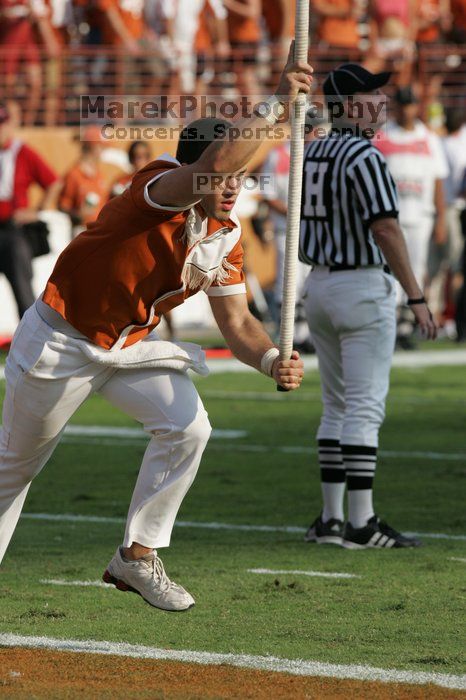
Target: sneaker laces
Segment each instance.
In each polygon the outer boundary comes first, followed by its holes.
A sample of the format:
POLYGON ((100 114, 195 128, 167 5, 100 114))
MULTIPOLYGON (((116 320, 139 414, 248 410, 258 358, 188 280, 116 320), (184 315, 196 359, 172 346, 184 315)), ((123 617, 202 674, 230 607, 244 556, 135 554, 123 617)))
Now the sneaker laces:
POLYGON ((162 560, 158 556, 155 550, 153 552, 142 557, 139 561, 152 570, 152 578, 157 583, 157 587, 164 593, 169 591, 170 589, 179 588, 177 584, 171 581, 165 571, 162 560))
POLYGON ((161 591, 166 592, 174 585, 167 575, 165 571, 164 566, 161 560, 156 554, 153 561, 153 577, 161 591))

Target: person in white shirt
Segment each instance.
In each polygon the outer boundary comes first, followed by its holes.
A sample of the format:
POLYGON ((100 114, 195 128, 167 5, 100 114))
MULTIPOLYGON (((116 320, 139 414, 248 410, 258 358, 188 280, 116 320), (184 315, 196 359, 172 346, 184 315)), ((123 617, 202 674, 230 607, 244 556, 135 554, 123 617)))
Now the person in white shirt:
MULTIPOLYGON (((385 156, 388 166, 397 186, 399 198, 400 224, 405 236, 411 262, 415 276, 422 284, 426 279, 429 244, 432 234, 437 245, 446 243, 446 215, 443 182, 448 175, 448 167, 440 139, 420 121, 418 100, 411 87, 403 87, 398 90, 395 96, 395 119, 387 124, 384 130, 374 142, 385 156)), ((400 287, 398 293, 399 318, 398 331, 398 342, 401 347, 409 350, 414 346, 413 329, 410 314, 405 315, 403 309, 406 300, 400 287)))
POLYGON ((445 184, 445 189, 447 208, 447 223, 449 243, 449 260, 452 271, 457 272, 461 269, 461 255, 464 243, 461 231, 460 214, 465 205, 464 194, 462 190, 463 180, 466 169, 466 124, 464 112, 461 108, 454 108, 446 111, 446 123, 447 135, 443 140, 443 145, 449 169, 449 174, 445 184))
POLYGON ((196 63, 195 40, 199 25, 201 13, 205 12, 208 2, 216 20, 226 22, 227 12, 221 0, 171 0, 170 9, 165 8, 165 14, 172 23, 173 31, 173 43, 176 56, 176 62, 181 94, 189 94, 194 93, 196 73, 196 63))

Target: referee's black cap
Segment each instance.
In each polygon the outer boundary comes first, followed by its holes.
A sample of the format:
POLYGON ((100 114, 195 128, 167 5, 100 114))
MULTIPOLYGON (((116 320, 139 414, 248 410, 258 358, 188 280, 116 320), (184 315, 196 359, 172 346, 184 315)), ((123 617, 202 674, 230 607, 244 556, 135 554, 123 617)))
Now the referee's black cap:
POLYGON ((387 84, 391 76, 390 72, 371 73, 360 65, 355 63, 344 63, 334 70, 330 72, 323 84, 323 89, 324 93, 327 97, 334 96, 341 98, 359 93, 368 93, 382 87, 387 84))

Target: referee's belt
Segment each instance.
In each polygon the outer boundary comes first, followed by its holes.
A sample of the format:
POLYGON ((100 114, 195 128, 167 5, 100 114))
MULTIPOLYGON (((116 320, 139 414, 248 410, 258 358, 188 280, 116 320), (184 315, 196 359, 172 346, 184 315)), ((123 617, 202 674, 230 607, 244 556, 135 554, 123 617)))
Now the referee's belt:
POLYGON ((329 272, 334 272, 354 270, 362 269, 381 268, 386 274, 391 274, 391 271, 388 265, 378 266, 368 266, 346 265, 338 265, 328 266, 329 272))

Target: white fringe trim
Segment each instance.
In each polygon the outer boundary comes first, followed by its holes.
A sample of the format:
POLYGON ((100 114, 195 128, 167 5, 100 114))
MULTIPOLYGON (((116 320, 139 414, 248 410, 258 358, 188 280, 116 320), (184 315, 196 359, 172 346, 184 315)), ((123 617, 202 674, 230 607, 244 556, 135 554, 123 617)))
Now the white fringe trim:
POLYGON ((210 287, 214 283, 221 285, 225 283, 230 277, 232 271, 237 271, 237 268, 224 258, 218 267, 208 271, 203 270, 188 261, 185 265, 182 274, 182 280, 186 287, 193 290, 204 291, 210 287))
POLYGON ((200 241, 205 237, 205 233, 204 226, 201 225, 200 229, 196 231, 196 225, 198 216, 195 209, 191 208, 189 212, 188 216, 186 220, 184 231, 180 239, 181 243, 187 244, 188 248, 190 248, 200 241))

